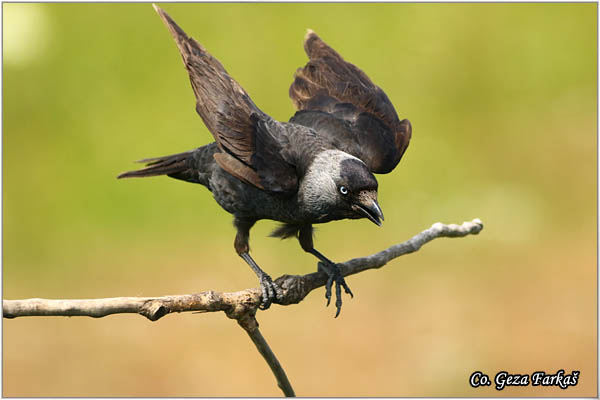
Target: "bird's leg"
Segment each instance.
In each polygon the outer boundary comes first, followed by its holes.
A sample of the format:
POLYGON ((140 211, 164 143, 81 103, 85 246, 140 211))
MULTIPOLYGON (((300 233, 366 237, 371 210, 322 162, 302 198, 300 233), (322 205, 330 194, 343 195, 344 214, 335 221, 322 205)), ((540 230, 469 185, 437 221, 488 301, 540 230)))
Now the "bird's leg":
POLYGON ((325 286, 326 290, 325 295, 327 299, 327 306, 330 304, 333 284, 335 281, 336 301, 336 318, 340 314, 342 303, 341 287, 346 293, 353 297, 353 293, 348 286, 338 266, 314 248, 312 235, 313 229, 311 225, 310 225, 300 227, 298 234, 298 239, 303 250, 316 256, 320 261, 318 264, 318 270, 326 273, 329 277, 325 286))
POLYGON ((249 231, 256 221, 240 220, 236 218, 233 223, 237 229, 237 233, 234 242, 234 246, 239 256, 244 259, 258 277, 262 293, 262 301, 259 307, 260 309, 264 310, 268 309, 274 300, 282 300, 283 296, 282 290, 273 282, 271 277, 261 269, 249 254, 249 231))

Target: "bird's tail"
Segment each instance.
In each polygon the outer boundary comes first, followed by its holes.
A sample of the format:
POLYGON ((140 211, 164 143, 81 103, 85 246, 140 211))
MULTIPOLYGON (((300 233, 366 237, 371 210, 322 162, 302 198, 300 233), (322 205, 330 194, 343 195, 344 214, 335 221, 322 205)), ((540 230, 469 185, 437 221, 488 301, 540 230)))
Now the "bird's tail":
POLYGON ((140 163, 146 163, 146 167, 138 170, 128 171, 120 174, 117 178, 133 178, 166 175, 173 178, 195 183, 199 183, 208 187, 208 179, 215 164, 213 154, 218 151, 215 142, 191 151, 160 157, 143 159, 138 161, 140 163))
POLYGON ((139 163, 147 163, 146 167, 139 170, 128 171, 120 174, 117 178, 148 177, 152 176, 167 175, 179 173, 188 168, 188 160, 194 151, 189 151, 182 153, 167 156, 152 158, 148 158, 136 161, 139 163))

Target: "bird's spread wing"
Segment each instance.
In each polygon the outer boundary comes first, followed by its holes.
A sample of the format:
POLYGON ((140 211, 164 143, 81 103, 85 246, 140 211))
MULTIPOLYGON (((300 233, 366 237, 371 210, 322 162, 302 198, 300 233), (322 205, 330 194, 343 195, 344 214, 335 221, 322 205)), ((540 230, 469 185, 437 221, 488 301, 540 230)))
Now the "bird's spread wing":
POLYGON ((304 67, 297 70, 288 94, 299 112, 289 121, 313 128, 334 146, 361 159, 375 173, 388 173, 397 165, 409 143, 411 135, 411 125, 407 119, 400 121, 393 106, 385 93, 369 79, 365 73, 352 64, 347 62, 313 32, 309 30, 305 38, 304 47, 310 60, 304 67))
POLYGON ((221 151, 214 155, 216 161, 225 170, 242 181, 267 191, 285 194, 291 194, 297 190, 298 180, 295 168, 282 154, 280 145, 274 135, 282 126, 260 110, 253 102, 245 91, 226 71, 220 62, 206 51, 204 47, 184 32, 170 17, 167 13, 155 5, 154 7, 174 38, 188 72, 196 100, 196 110, 214 137, 221 151))

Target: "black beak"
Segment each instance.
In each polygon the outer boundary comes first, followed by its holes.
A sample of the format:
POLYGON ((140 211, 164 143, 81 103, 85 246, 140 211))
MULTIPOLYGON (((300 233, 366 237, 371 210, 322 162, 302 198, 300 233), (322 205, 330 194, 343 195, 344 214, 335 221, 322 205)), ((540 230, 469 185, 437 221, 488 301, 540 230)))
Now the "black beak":
POLYGON ((352 208, 357 212, 379 226, 381 226, 384 219, 384 217, 380 207, 377 201, 373 199, 369 199, 363 203, 357 203, 353 204, 352 208))

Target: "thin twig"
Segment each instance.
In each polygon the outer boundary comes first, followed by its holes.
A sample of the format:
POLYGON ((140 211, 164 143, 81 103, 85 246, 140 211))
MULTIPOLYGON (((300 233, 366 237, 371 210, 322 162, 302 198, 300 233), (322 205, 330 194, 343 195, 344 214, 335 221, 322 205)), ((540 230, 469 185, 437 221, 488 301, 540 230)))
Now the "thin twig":
POLYGON ((268 344, 262 335, 258 327, 258 323, 253 315, 248 315, 248 318, 238 319, 239 324, 247 333, 260 353, 267 363, 272 371, 277 381, 278 386, 283 392, 286 397, 295 397, 294 391, 283 368, 268 344))

